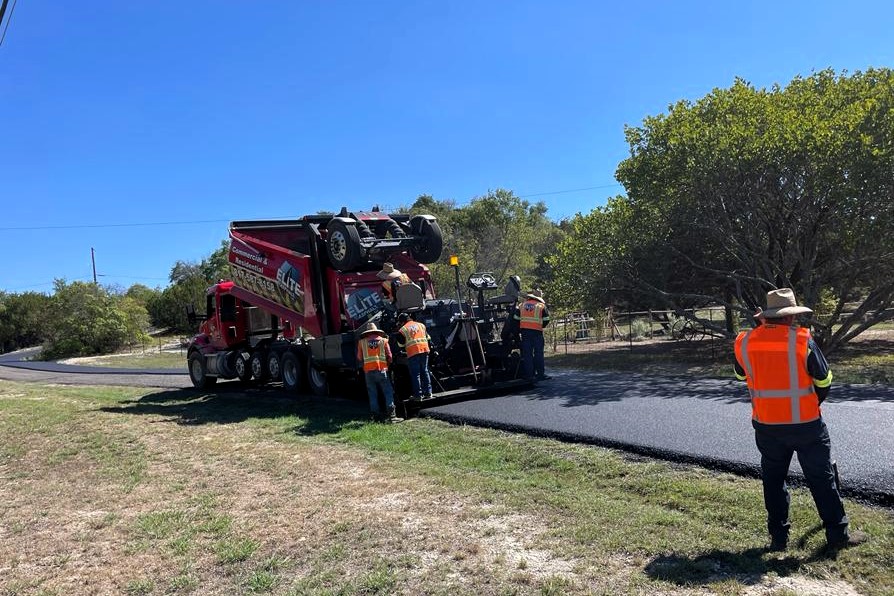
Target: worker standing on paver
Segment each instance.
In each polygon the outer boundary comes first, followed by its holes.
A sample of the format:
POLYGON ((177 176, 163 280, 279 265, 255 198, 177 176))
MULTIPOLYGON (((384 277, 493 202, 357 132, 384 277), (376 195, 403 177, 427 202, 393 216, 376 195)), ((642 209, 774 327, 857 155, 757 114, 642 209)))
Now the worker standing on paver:
POLYGON ((543 329, 550 323, 549 313, 543 298, 543 292, 539 289, 535 289, 525 295, 526 300, 521 304, 513 317, 519 322, 521 337, 521 347, 524 378, 528 379, 545 380, 551 378, 545 374, 544 342, 543 329))
POLYGON ((398 421, 402 420, 396 417, 393 388, 390 380, 387 375, 388 367, 392 360, 392 356, 387 335, 377 328, 375 324, 370 323, 362 333, 358 342, 357 353, 357 358, 363 369, 369 398, 370 410, 374 416, 380 415, 378 396, 380 389, 385 399, 385 413, 389 421, 398 421))
POLYGON ((795 324, 795 316, 813 312, 809 308, 797 305, 793 291, 789 287, 767 292, 767 309, 755 315, 763 323, 752 330, 740 333, 735 342, 735 372, 738 379, 747 381, 752 404, 752 419, 757 447, 760 452, 764 500, 768 516, 767 525, 771 540, 768 550, 781 551, 787 548, 790 527, 789 514, 790 497, 786 481, 792 456, 796 452, 824 527, 829 549, 838 549, 864 542, 868 537, 861 531, 848 532, 849 522, 837 486, 831 460, 831 444, 828 430, 821 416, 820 405, 829 393, 832 377, 829 365, 808 330, 795 324))
POLYGON ((413 283, 409 276, 394 267, 393 263, 385 262, 381 271, 377 273, 378 279, 382 280, 382 292, 385 299, 393 303, 396 299, 396 290, 400 285, 413 283))

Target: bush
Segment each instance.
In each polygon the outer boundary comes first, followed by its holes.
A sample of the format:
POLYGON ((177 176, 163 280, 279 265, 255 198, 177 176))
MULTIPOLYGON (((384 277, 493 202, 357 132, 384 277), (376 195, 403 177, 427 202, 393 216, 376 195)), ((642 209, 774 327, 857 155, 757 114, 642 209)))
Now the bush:
POLYGON ((46 359, 111 353, 131 342, 140 341, 148 325, 148 315, 143 306, 128 298, 111 295, 106 289, 94 284, 83 282, 66 283, 58 279, 47 317, 46 338, 42 357, 46 359))

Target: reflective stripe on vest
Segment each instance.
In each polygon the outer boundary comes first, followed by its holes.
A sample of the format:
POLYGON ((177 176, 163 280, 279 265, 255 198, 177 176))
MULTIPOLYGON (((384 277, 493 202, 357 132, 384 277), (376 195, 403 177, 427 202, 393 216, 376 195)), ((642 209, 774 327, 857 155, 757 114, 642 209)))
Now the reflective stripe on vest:
POLYGON ((809 333, 807 329, 773 325, 764 325, 739 336, 736 341, 736 354, 745 371, 752 402, 752 416, 755 421, 765 424, 794 424, 810 422, 820 418, 819 402, 813 387, 813 380, 808 374, 806 364, 808 348, 809 333))
POLYGON ((543 327, 543 312, 545 305, 539 301, 533 300, 528 300, 522 304, 520 311, 520 329, 530 329, 542 331, 543 327))
POLYGON ((423 324, 416 322, 408 322, 399 330, 405 340, 405 347, 407 356, 411 357, 421 353, 426 353, 430 351, 428 343, 426 329, 423 324))
POLYGON ((387 370, 388 366, 385 348, 388 339, 380 338, 361 341, 361 350, 363 358, 363 368, 364 372, 379 371, 387 370))

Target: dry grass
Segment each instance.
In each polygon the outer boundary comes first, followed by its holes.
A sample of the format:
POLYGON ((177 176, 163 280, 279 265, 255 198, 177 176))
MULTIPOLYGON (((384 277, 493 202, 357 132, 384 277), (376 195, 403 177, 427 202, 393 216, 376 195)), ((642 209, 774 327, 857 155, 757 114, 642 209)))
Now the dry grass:
MULTIPOLYGON (((894 585, 889 571, 878 570, 894 537, 893 524, 887 514, 857 509, 851 516, 873 527, 876 551, 846 553, 842 561, 817 559, 808 551, 779 559, 736 549, 736 542, 761 541, 758 527, 761 513, 754 481, 628 461, 608 451, 418 420, 391 427, 334 413, 353 404, 318 405, 260 392, 212 396, 189 392, 152 392, 126 388, 58 387, 0 382, 0 594, 377 594, 816 594, 850 596, 867 584, 846 582, 840 573, 868 568, 884 590, 894 585)), ((815 516, 803 495, 796 494, 796 515, 815 516)))

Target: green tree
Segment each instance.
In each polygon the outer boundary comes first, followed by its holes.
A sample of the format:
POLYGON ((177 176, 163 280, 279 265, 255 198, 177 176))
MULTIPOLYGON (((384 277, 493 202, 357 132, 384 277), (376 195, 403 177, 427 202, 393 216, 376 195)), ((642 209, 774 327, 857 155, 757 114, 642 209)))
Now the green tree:
POLYGON ((526 287, 548 284, 552 277, 551 268, 545 257, 563 232, 547 216, 547 207, 541 202, 532 204, 515 196, 512 191, 499 189, 474 199, 467 205, 458 208, 454 201, 438 201, 428 195, 420 196, 410 209, 411 213, 427 213, 436 216, 444 236, 444 249, 441 260, 431 266, 433 280, 441 295, 454 295, 455 273, 448 260, 451 254, 459 258, 462 284, 471 272, 492 272, 500 284, 505 283, 510 275, 519 275, 526 287))
POLYGON ((63 280, 56 280, 51 306, 47 315, 47 339, 43 352, 43 357, 49 359, 64 357, 110 353, 124 346, 128 339, 127 318, 117 307, 115 298, 104 288, 96 284, 84 282, 73 282, 69 285, 63 280))
POLYGON ((45 294, 34 292, 27 292, 20 294, 12 294, 0 293, 0 350, 9 351, 39 345, 45 339, 46 317, 50 307, 50 297, 45 294))
MULTIPOLYGON (((716 89, 697 102, 676 102, 666 114, 646 118, 641 126, 626 129, 631 155, 619 165, 617 176, 627 189, 624 238, 613 248, 600 243, 589 249, 601 283, 610 278, 616 289, 641 303, 679 310, 718 301, 745 318, 762 302, 768 289, 793 286, 801 301, 817 311, 816 334, 828 353, 875 324, 894 317, 894 196, 894 74, 886 68, 847 75, 828 70, 793 80, 788 86, 758 89, 739 79, 728 89, 716 89), (845 316, 845 304, 859 301, 857 316, 845 316)), ((717 330, 731 332, 731 322, 717 330)))
POLYGON ((177 261, 172 267, 169 277, 171 284, 158 295, 152 298, 147 305, 152 324, 160 328, 169 328, 175 331, 186 333, 194 332, 196 327, 187 320, 186 307, 191 306, 198 312, 204 311, 206 290, 221 279, 229 278, 229 242, 224 240, 216 250, 199 262, 177 261))

